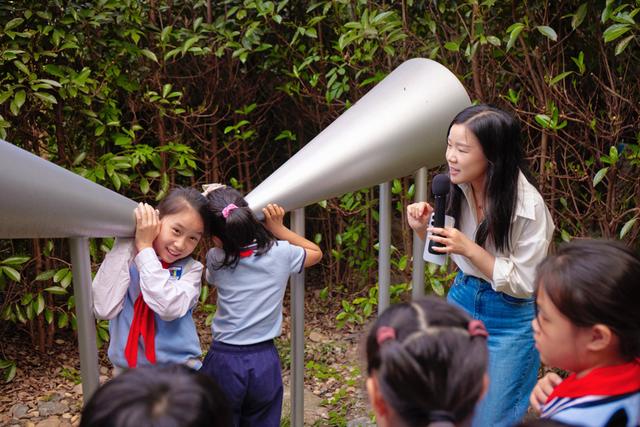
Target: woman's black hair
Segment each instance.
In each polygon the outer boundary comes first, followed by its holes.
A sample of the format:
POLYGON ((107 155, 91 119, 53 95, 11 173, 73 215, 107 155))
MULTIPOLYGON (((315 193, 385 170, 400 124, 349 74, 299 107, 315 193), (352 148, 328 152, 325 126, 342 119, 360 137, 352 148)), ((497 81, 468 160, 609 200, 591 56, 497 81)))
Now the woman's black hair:
POLYGON ((429 297, 410 302, 393 305, 383 312, 372 326, 366 340, 367 371, 369 376, 376 375, 382 395, 387 402, 408 426, 424 426, 444 420, 457 424, 469 419, 483 392, 484 376, 487 370, 488 356, 486 336, 469 333, 470 317, 460 309, 439 298, 429 297), (394 330, 393 338, 380 341, 381 328, 394 330))
POLYGON ((589 327, 599 323, 608 326, 619 338, 621 356, 629 360, 640 357, 640 310, 637 305, 640 300, 640 257, 622 243, 616 241, 588 239, 577 239, 559 247, 556 253, 547 257, 537 268, 535 295, 542 286, 545 293, 562 314, 578 327, 589 327))
POLYGON ((102 385, 91 398, 82 411, 80 427, 171 427, 175 426, 188 427, 226 427, 231 425, 231 412, 226 398, 216 383, 205 375, 182 365, 166 365, 141 367, 129 370, 102 385))
MULTIPOLYGON (((507 251, 511 249, 509 239, 511 223, 518 197, 518 177, 521 170, 528 179, 529 174, 521 145, 521 135, 519 123, 513 116, 497 108, 484 104, 469 107, 458 113, 449 126, 449 132, 453 125, 462 125, 478 139, 488 163, 484 193, 487 201, 484 220, 479 224, 475 240, 480 246, 484 245, 489 236, 492 240, 495 248, 500 251, 507 251)), ((460 220, 460 205, 464 196, 460 188, 452 182, 447 209, 447 213, 456 219, 456 225, 460 220)))
POLYGON ((191 208, 199 214, 203 222, 205 235, 210 234, 210 228, 208 222, 208 210, 207 199, 199 192, 193 188, 185 187, 174 187, 160 202, 157 207, 160 219, 168 215, 172 215, 180 212, 187 208, 191 208))
POLYGON ((223 262, 214 268, 235 267, 239 260, 241 251, 249 245, 256 244, 255 252, 258 256, 268 251, 276 240, 276 239, 255 216, 243 197, 236 189, 224 186, 216 189, 208 193, 206 197, 210 214, 210 221, 211 233, 222 241, 223 249, 225 256, 223 262), (227 217, 222 212, 231 205, 235 204, 236 208, 228 210, 227 217))

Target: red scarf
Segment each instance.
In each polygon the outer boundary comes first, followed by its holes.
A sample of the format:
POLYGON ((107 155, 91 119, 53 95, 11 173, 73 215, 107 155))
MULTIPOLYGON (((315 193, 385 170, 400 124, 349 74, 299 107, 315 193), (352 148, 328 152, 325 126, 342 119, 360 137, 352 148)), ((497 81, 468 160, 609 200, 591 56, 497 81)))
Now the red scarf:
POLYGON ((581 378, 577 378, 575 373, 571 375, 553 390, 552 394, 548 397, 547 402, 550 402, 553 398, 560 397, 576 398, 591 395, 613 396, 640 391, 640 358, 625 364, 596 368, 581 378))
MULTIPOLYGON (((155 341, 155 322, 154 313, 145 302, 142 293, 141 291, 134 305, 134 314, 124 352, 127 361, 130 368, 136 367, 138 355, 138 344, 139 336, 142 335, 145 349, 145 355, 148 361, 152 364, 156 364, 155 341)), ((161 260, 162 267, 165 269, 170 265, 161 260)))

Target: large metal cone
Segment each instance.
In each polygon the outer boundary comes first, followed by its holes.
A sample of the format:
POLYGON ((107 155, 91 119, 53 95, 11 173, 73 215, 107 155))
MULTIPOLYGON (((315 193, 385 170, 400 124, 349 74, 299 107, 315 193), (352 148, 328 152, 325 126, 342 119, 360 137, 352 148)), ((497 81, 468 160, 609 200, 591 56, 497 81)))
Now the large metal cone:
POLYGON ((432 60, 417 58, 404 62, 250 193, 246 198, 253 210, 259 214, 262 208, 272 202, 280 204, 288 211, 352 191, 372 186, 399 177, 409 175, 423 166, 432 167, 443 163, 448 126, 456 114, 471 104, 468 95, 461 83, 447 68, 432 60))
POLYGON ((135 219, 133 211, 137 203, 110 190, 0 139, 0 193, 2 197, 0 204, 0 238, 71 237, 88 237, 133 236, 135 229, 135 219))

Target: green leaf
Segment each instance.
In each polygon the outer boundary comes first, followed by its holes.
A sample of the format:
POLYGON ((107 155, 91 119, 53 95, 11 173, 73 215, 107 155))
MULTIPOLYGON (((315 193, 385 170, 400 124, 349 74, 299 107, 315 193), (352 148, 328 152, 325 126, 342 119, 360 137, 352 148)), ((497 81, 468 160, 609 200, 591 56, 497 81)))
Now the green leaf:
POLYGON ((513 46, 517 40, 518 37, 524 28, 524 24, 520 23, 516 23, 511 26, 509 32, 510 30, 510 36, 506 48, 508 52, 513 46))
POLYGON ((5 33, 10 30, 20 25, 24 22, 24 19, 22 18, 14 18, 5 24, 4 29, 4 31, 5 33))
POLYGON ((43 296, 42 293, 39 293, 37 298, 35 302, 35 306, 34 308, 37 315, 39 315, 44 311, 45 307, 45 301, 43 296))
POLYGON ((5 372, 4 377, 4 381, 7 383, 11 382, 14 378, 16 374, 16 367, 15 362, 14 364, 10 366, 8 370, 5 372))
POLYGON ((53 311, 51 310, 47 307, 44 311, 44 316, 47 323, 47 324, 51 324, 53 320, 53 311))
POLYGON ((151 50, 147 49, 143 49, 141 52, 144 56, 148 58, 157 63, 158 63, 158 60, 156 55, 151 50))
POLYGON ((15 282, 19 282, 20 280, 20 274, 18 271, 11 267, 7 266, 0 266, 0 270, 3 271, 6 276, 11 280, 15 282))
POLYGON ((539 114, 535 116, 535 118, 536 122, 544 129, 550 128, 549 127, 551 122, 551 118, 547 115, 543 114, 539 114))
POLYGON ((564 72, 559 74, 553 78, 550 82, 550 86, 552 86, 554 85, 565 78, 569 75, 573 73, 573 71, 566 71, 564 72))
POLYGON ((24 90, 20 90, 15 94, 14 101, 18 110, 19 110, 24 103, 26 98, 26 94, 24 90))
POLYGON ((574 30, 578 28, 582 23, 586 16, 588 3, 583 3, 578 9, 576 13, 574 14, 572 18, 571 25, 574 30))
POLYGON ((63 312, 59 314, 57 323, 57 327, 60 329, 66 328, 68 325, 68 315, 65 313, 63 312))
POLYGON ((139 182, 140 189, 143 194, 147 194, 150 188, 150 185, 147 179, 143 178, 141 178, 139 182))
POLYGON ((445 49, 446 49, 450 51, 457 52, 459 51, 459 44, 455 42, 448 42, 444 44, 445 49))
POLYGON ((633 218, 625 223, 622 228, 620 232, 619 239, 623 239, 626 234, 630 231, 636 222, 638 218, 636 217, 637 218, 633 218))
POLYGON ((604 41, 607 43, 617 39, 632 28, 627 24, 613 24, 604 31, 603 35, 604 41))
POLYGON ((53 104, 57 104, 57 99, 52 95, 48 93, 40 92, 34 92, 34 95, 39 98, 46 103, 53 104))
POLYGON ((598 183, 600 183, 605 176, 609 168, 607 167, 605 167, 598 171, 593 180, 593 184, 594 188, 598 183))
POLYGON ((618 43, 615 50, 615 54, 616 56, 620 54, 626 49, 628 45, 635 37, 634 35, 630 35, 622 40, 618 43))
POLYGON ((554 29, 548 26, 537 26, 538 31, 544 35, 548 38, 554 41, 557 41, 557 34, 554 29))
POLYGON ((60 285, 64 288, 66 288, 71 284, 73 276, 72 271, 68 271, 68 272, 60 282, 60 285))
POLYGON ((57 283, 61 281, 69 271, 69 269, 67 268, 61 268, 54 274, 53 279, 54 283, 57 283))
POLYGON ((54 287, 49 287, 44 289, 44 291, 48 292, 55 295, 65 295, 67 294, 67 290, 66 289, 59 286, 52 286, 54 287))
POLYGON ((7 265, 19 265, 23 264, 28 261, 31 257, 21 256, 13 256, 15 257, 10 257, 0 261, 0 264, 7 265))
POLYGON ((56 271, 52 269, 53 270, 48 270, 39 274, 35 279, 35 281, 46 281, 51 279, 55 275, 56 271))

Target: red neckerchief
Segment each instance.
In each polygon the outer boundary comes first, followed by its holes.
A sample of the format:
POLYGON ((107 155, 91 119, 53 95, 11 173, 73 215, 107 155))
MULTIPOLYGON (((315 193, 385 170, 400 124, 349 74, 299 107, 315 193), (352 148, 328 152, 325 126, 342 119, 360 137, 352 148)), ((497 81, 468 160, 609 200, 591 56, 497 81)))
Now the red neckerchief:
MULTIPOLYGON (((155 322, 154 313, 143 299, 142 291, 134 303, 134 313, 124 353, 130 369, 136 367, 138 355, 138 340, 140 335, 142 335, 145 349, 145 355, 148 361, 152 364, 156 364, 155 341, 155 322)), ((171 265, 160 260, 160 261, 164 270, 171 265)))
POLYGON ((245 250, 240 250, 239 255, 240 258, 244 258, 249 257, 254 253, 254 250, 252 249, 247 249, 245 250))
POLYGON ((640 357, 633 361, 625 364, 595 368, 585 376, 581 378, 576 378, 576 373, 572 374, 556 387, 547 399, 547 403, 553 399, 558 397, 563 398, 576 398, 589 395, 604 396, 612 396, 625 394, 640 391, 640 357))

